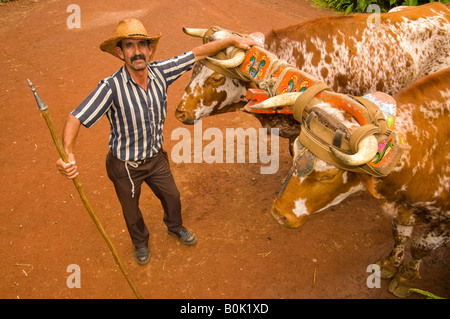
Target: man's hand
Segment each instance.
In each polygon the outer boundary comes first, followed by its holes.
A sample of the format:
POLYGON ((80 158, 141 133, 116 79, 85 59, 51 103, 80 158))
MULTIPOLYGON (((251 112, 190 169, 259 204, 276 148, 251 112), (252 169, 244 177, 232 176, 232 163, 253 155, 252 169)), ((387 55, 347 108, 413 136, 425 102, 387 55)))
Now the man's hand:
POLYGON ((225 39, 209 42, 201 46, 197 47, 192 50, 194 54, 197 61, 204 59, 209 56, 211 56, 222 50, 227 48, 231 46, 234 46, 241 49, 246 50, 250 49, 250 46, 260 46, 260 44, 252 38, 235 36, 231 36, 225 39))
POLYGON ((260 44, 253 39, 248 37, 245 37, 233 36, 229 38, 233 41, 233 45, 238 48, 240 48, 244 50, 249 50, 251 46, 260 46, 260 44))
POLYGON ((62 138, 64 146, 65 151, 68 156, 68 163, 64 162, 61 158, 56 161, 56 165, 59 172, 63 175, 70 179, 72 179, 79 175, 76 164, 74 155, 73 153, 75 141, 78 134, 81 123, 77 118, 72 115, 69 115, 66 121, 64 129, 62 138))
POLYGON ((74 179, 75 177, 79 175, 76 164, 74 156, 71 152, 69 155, 68 153, 69 163, 65 163, 60 157, 56 162, 56 164, 59 172, 66 177, 70 179, 74 179))

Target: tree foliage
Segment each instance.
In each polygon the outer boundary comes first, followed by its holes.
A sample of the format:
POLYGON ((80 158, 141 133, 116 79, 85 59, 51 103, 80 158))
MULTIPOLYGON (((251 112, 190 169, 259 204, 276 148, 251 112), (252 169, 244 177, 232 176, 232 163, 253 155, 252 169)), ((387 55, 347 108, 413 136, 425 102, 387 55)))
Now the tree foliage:
MULTIPOLYGON (((400 6, 413 6, 422 5, 427 3, 434 2, 434 0, 312 0, 317 4, 335 8, 340 11, 342 11, 346 14, 358 12, 362 13, 366 11, 369 5, 374 4, 379 6, 381 12, 386 12, 395 7, 400 6)), ((439 0, 439 2, 446 4, 450 2, 450 0, 439 0)))

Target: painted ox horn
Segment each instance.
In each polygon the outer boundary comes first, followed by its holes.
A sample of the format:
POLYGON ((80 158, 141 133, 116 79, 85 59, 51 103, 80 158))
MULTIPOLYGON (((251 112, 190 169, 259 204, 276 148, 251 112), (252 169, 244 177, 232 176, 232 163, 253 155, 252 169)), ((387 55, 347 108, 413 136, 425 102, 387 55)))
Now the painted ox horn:
POLYGON ((195 37, 201 37, 201 39, 204 35, 208 30, 209 29, 203 29, 189 28, 183 27, 183 32, 188 35, 195 37))
MULTIPOLYGON (((369 162, 373 159, 376 154, 378 150, 378 143, 376 138, 374 135, 370 135, 359 142, 357 149, 358 149, 357 153, 351 155, 343 153, 340 151, 331 147, 330 146, 330 150, 335 157, 344 164, 350 166, 357 166, 365 164, 369 162)), ((252 106, 252 108, 257 109, 269 109, 287 105, 294 105, 297 99, 301 93, 296 92, 292 93, 281 94, 268 99, 258 104, 252 106)))
POLYGON ((240 50, 230 59, 224 60, 220 60, 208 57, 207 58, 210 62, 220 67, 228 69, 237 67, 243 63, 246 55, 245 52, 240 50))

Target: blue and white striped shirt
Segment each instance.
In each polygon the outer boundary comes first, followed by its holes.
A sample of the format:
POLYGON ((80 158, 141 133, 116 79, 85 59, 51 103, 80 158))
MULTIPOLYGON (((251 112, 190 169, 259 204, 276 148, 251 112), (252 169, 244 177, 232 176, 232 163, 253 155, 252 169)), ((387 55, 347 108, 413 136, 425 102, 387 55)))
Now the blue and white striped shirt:
POLYGON ((190 70, 195 62, 194 52, 188 52, 171 59, 153 62, 148 65, 148 85, 146 91, 133 80, 125 65, 111 76, 100 81, 98 86, 71 114, 80 120, 85 127, 89 128, 94 125, 105 113, 111 125, 109 145, 112 156, 125 161, 137 161, 152 157, 158 153, 162 147, 163 141, 163 128, 167 111, 167 88, 184 73, 190 70))

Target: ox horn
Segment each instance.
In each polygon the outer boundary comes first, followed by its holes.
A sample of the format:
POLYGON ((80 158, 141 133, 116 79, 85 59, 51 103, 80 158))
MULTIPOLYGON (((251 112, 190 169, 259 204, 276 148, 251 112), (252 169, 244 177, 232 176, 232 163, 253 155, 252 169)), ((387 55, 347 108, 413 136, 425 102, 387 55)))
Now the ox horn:
POLYGON ((238 51, 233 58, 225 60, 220 60, 208 57, 207 58, 210 62, 220 67, 228 69, 237 67, 243 63, 246 55, 244 51, 238 51))
POLYGON ((183 32, 186 34, 191 36, 203 38, 204 34, 209 30, 207 29, 203 29, 189 28, 183 27, 183 32))
POLYGON ((335 157, 344 164, 351 166, 357 166, 365 164, 371 161, 375 156, 378 151, 378 141, 374 135, 370 135, 359 142, 358 147, 358 152, 352 155, 346 154, 334 148, 330 147, 330 150, 335 157))
POLYGON ((297 99, 302 93, 294 92, 293 93, 289 93, 281 94, 274 96, 258 104, 251 106, 252 109, 268 109, 275 108, 287 105, 294 105, 297 99))

